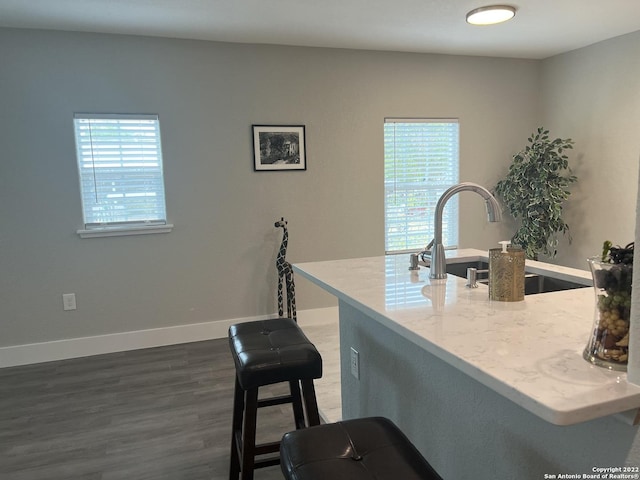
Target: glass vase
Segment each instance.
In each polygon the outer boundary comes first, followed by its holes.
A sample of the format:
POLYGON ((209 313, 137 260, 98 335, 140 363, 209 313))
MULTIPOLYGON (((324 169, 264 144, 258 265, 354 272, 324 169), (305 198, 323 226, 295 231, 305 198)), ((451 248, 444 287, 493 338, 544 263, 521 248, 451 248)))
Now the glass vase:
POLYGON ((592 275, 595 295, 595 307, 593 328, 587 345, 583 353, 583 357, 592 364, 613 370, 626 371, 627 367, 628 355, 632 278, 632 265, 601 262, 599 257, 591 257, 588 261, 592 275))

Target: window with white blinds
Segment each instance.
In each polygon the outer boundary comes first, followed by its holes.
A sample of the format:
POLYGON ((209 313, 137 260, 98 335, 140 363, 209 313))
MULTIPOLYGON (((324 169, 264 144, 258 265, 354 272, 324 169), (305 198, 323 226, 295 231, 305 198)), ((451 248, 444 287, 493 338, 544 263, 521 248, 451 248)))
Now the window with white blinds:
MULTIPOLYGON (((385 223, 385 249, 387 253, 398 253, 423 249, 434 236, 434 220, 436 203, 441 194, 449 187, 457 183, 459 178, 459 125, 457 119, 399 119, 387 118, 384 127, 385 223)), ((443 216, 443 246, 456 246, 458 242, 458 199, 454 197, 447 202, 443 216)))
POLYGON ((166 224, 166 210, 159 120, 157 115, 74 114, 74 121, 77 156, 85 229, 103 229, 147 227, 166 224))

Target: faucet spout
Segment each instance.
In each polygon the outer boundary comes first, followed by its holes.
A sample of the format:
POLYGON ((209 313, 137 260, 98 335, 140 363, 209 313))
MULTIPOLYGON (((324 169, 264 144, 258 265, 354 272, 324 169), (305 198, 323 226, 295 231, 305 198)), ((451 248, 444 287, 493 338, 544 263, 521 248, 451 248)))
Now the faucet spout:
POLYGON ((497 222, 501 221, 502 217, 500 206, 496 199, 486 188, 474 183, 468 182, 463 182, 448 188, 441 196, 436 204, 434 228, 434 243, 431 254, 430 278, 439 279, 446 278, 446 263, 442 241, 442 221, 444 208, 448 200, 454 195, 463 191, 469 191, 477 193, 485 199, 489 222, 497 222))

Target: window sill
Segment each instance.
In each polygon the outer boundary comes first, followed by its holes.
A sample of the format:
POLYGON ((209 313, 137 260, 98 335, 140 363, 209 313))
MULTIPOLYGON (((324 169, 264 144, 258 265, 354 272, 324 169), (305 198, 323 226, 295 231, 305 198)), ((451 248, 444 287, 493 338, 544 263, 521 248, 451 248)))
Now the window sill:
POLYGON ((105 237, 122 236, 137 235, 150 234, 167 233, 171 232, 173 228, 173 224, 166 224, 162 225, 157 225, 133 227, 108 227, 89 229, 82 229, 77 231, 77 234, 82 238, 90 238, 105 237))

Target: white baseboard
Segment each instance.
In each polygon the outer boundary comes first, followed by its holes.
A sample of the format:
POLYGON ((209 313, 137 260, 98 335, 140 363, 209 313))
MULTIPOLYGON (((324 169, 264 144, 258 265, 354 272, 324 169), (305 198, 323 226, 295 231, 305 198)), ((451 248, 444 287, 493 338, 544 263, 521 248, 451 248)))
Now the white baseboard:
MULTIPOLYGON (((88 356, 169 345, 214 339, 226 337, 230 325, 237 323, 266 319, 272 316, 261 316, 231 319, 192 324, 85 337, 3 347, 0 347, 0 368, 75 358, 88 356)), ((298 318, 311 319, 322 314, 325 309, 298 311, 298 318)))

